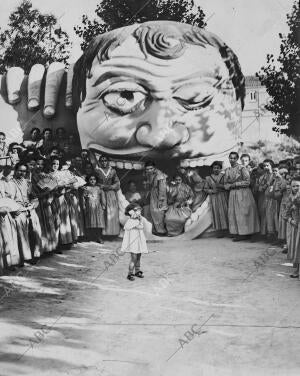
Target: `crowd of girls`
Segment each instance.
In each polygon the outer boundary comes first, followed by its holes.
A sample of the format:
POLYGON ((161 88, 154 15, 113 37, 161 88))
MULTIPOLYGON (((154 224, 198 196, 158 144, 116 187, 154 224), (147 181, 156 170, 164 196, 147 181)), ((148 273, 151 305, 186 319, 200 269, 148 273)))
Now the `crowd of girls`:
MULTIPOLYGON (((57 129, 55 138, 50 129, 45 129, 42 133, 36 128, 31 131, 31 139, 20 144, 14 143, 6 145, 4 133, 0 133, 0 273, 22 266, 26 263, 36 264, 40 257, 69 249, 74 243, 84 240, 92 240, 102 243, 105 237, 119 235, 121 230, 119 219, 119 205, 120 183, 116 170, 111 167, 107 157, 101 156, 97 162, 91 163, 88 151, 77 148, 72 135, 67 135, 63 128, 57 129)), ((300 237, 300 158, 281 161, 276 166, 270 158, 255 166, 248 154, 240 156, 234 152, 229 155, 230 167, 224 169, 221 161, 215 161, 211 167, 211 174, 202 178, 197 168, 186 168, 178 167, 175 176, 169 177, 155 166, 154 161, 147 161, 143 172, 137 180, 129 182, 125 196, 130 204, 137 204, 141 209, 141 215, 151 223, 155 234, 162 236, 175 236, 183 233, 186 222, 209 196, 212 224, 217 237, 229 236, 234 241, 264 241, 281 246, 295 269, 291 277, 299 277, 300 237)))
POLYGON ((276 165, 271 159, 267 159, 257 165, 252 162, 249 154, 243 154, 240 158, 237 152, 232 152, 229 156, 230 167, 223 169, 223 162, 215 161, 211 166, 211 173, 203 179, 195 169, 179 167, 174 177, 170 179, 151 162, 145 163, 146 187, 141 192, 137 192, 135 182, 130 182, 126 196, 131 203, 140 203, 144 216, 153 224, 154 232, 159 235, 175 236, 183 232, 186 221, 191 215, 203 202, 209 196, 212 223, 215 234, 218 238, 229 237, 235 242, 246 241, 263 241, 273 245, 282 246, 283 252, 294 267, 294 271, 291 275, 292 278, 299 278, 300 249, 300 158, 296 157, 292 159, 282 160, 276 165))
POLYGON ((14 143, 7 146, 5 142, 5 134, 0 133, 0 213, 0 274, 18 267, 22 267, 26 264, 36 264, 41 257, 55 253, 62 253, 65 249, 70 249, 72 245, 83 240, 91 240, 103 243, 102 232, 106 235, 119 235, 120 229, 117 198, 116 194, 120 187, 115 170, 111 169, 106 158, 101 158, 100 165, 94 168, 86 150, 74 150, 74 144, 71 137, 66 137, 64 130, 60 129, 56 133, 55 142, 51 136, 51 130, 44 130, 42 137, 38 137, 39 131, 34 128, 31 133, 32 139, 21 144, 14 143), (9 153, 12 149, 14 157, 9 153))

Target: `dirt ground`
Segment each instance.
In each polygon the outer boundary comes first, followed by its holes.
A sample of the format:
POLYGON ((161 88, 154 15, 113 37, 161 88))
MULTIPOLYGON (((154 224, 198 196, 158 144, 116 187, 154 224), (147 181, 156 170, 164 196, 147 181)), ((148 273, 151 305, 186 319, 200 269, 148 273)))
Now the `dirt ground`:
POLYGON ((29 266, 0 279, 1 290, 0 295, 0 376, 29 375, 64 376, 158 376, 257 375, 300 376, 300 281, 289 278, 291 269, 280 249, 261 243, 234 243, 229 239, 208 238, 183 242, 149 243, 150 253, 142 257, 142 268, 146 278, 127 281, 128 254, 119 256, 117 251, 120 241, 107 242, 103 245, 92 243, 82 243, 61 255, 56 255, 42 259, 36 266, 29 266))

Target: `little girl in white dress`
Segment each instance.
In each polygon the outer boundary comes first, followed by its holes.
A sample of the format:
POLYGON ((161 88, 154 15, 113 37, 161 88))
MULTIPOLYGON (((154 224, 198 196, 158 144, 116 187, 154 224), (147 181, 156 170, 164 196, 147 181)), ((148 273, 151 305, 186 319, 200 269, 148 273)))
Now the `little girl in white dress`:
POLYGON ((141 208, 137 203, 132 203, 126 207, 125 211, 125 215, 130 216, 124 226, 124 235, 122 244, 121 248, 121 252, 126 252, 131 254, 131 257, 129 265, 129 270, 128 274, 127 279, 131 281, 135 280, 134 276, 140 278, 144 278, 143 273, 140 269, 140 262, 142 253, 148 253, 148 251, 144 231, 144 227, 147 221, 141 214, 141 208))

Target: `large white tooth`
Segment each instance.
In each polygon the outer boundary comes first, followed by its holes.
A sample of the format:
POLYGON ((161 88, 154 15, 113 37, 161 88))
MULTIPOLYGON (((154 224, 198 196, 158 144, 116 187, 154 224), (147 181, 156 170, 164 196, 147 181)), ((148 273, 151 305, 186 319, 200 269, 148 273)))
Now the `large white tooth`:
POLYGON ((133 166, 131 162, 125 162, 124 164, 124 168, 129 170, 133 168, 133 166))
POLYGON ((190 167, 194 168, 198 166, 198 160, 194 160, 190 161, 190 167))
POLYGON ((196 221, 198 219, 198 215, 197 212, 195 212, 191 214, 190 218, 192 222, 196 221))
POLYGON ((110 166, 112 167, 116 167, 116 162, 112 160, 110 162, 110 166))
POLYGON ((124 167, 124 163, 121 161, 117 161, 116 163, 116 167, 120 169, 123 169, 124 167))
POLYGON ((138 170, 142 170, 144 166, 143 165, 142 163, 133 163, 133 169, 138 170))
POLYGON ((213 162, 211 157, 207 157, 207 159, 205 161, 205 165, 211 165, 212 163, 213 162))
POLYGON ((197 166, 199 166, 200 167, 205 165, 203 158, 199 158, 197 161, 197 166))
POLYGON ((188 162, 185 160, 184 160, 180 162, 180 166, 184 168, 187 167, 188 167, 188 162))
POLYGON ((191 225, 193 221, 190 219, 192 218, 188 218, 185 224, 185 226, 190 226, 191 225))

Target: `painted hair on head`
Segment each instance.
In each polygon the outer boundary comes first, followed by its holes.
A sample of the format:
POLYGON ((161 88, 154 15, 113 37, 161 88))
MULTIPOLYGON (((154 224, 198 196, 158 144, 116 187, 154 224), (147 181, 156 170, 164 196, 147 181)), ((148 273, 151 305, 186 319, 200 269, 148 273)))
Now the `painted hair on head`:
MULTIPOLYGON (((217 49, 226 66, 231 80, 235 90, 236 100, 240 100, 242 108, 244 108, 245 88, 245 78, 242 72, 237 56, 220 38, 206 30, 192 25, 170 21, 158 22, 160 21, 151 21, 140 24, 128 26, 130 32, 120 32, 119 28, 94 37, 87 48, 74 65, 74 73, 72 83, 72 92, 74 108, 77 111, 86 97, 86 82, 87 78, 91 78, 91 70, 94 59, 98 59, 99 64, 110 59, 112 51, 121 45, 128 38, 133 37, 139 45, 141 51, 147 60, 149 55, 165 60, 175 59, 183 54, 187 45, 194 45, 203 47, 210 46, 217 49), (164 41, 170 36, 179 43, 173 45, 164 41)), ((107 79, 111 74, 106 72, 107 79)))

